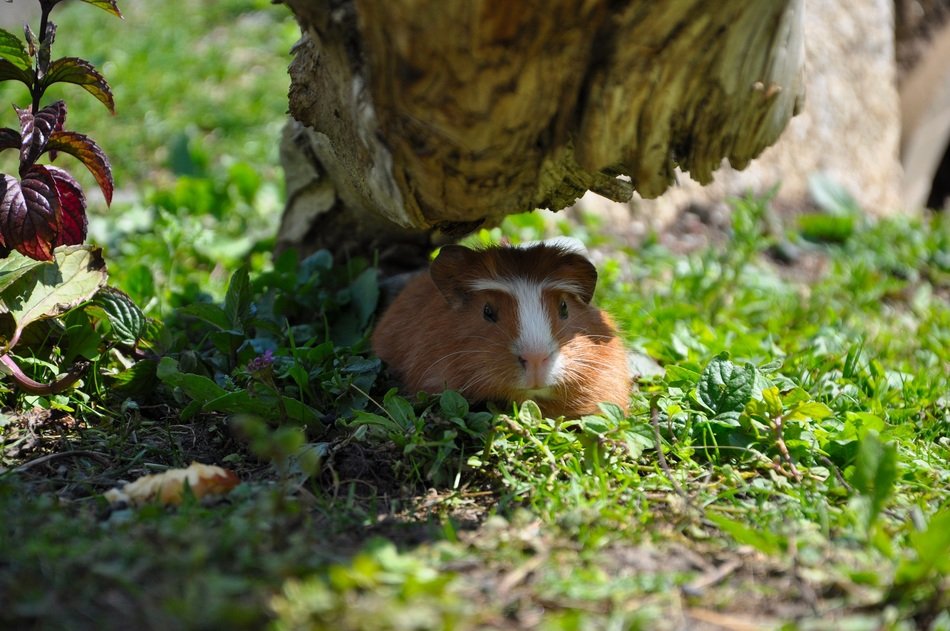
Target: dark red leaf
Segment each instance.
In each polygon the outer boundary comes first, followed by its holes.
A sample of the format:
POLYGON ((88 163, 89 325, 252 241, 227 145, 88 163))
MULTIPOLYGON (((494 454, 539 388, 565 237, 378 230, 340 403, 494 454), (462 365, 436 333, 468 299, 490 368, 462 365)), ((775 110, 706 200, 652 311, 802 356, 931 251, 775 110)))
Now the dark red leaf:
POLYGON ((25 255, 38 260, 49 260, 53 258, 52 250, 59 235, 61 224, 61 215, 58 195, 54 178, 44 166, 35 165, 27 171, 21 183, 9 175, 2 175, 2 187, 3 196, 0 202, 0 231, 5 246, 15 249, 25 255))
POLYGON ((107 203, 111 204, 114 185, 110 162, 104 152, 88 137, 80 133, 68 131, 55 131, 51 136, 46 148, 51 151, 61 151, 69 154, 80 160, 94 176, 102 191, 107 203))
POLYGON ((80 58, 70 57, 58 59, 52 62, 41 83, 44 89, 53 83, 62 82, 75 84, 80 86, 101 101, 114 115, 115 111, 113 94, 105 78, 88 62, 80 58))
POLYGON ((22 82, 28 87, 32 87, 33 77, 31 72, 22 69, 5 59, 0 59, 0 81, 15 80, 22 82))
POLYGON ((0 151, 8 149, 15 149, 20 148, 22 142, 21 135, 15 130, 8 128, 0 128, 0 151))
POLYGON ((66 107, 64 101, 58 101, 41 109, 35 115, 28 109, 15 108, 20 118, 22 140, 20 164, 21 176, 26 169, 32 166, 39 157, 45 151, 50 136, 57 127, 62 125, 66 114, 66 107))
POLYGON ((45 166, 55 183, 61 210, 61 229, 54 246, 65 245, 77 245, 83 243, 87 232, 86 200, 80 185, 67 171, 54 166, 45 166))

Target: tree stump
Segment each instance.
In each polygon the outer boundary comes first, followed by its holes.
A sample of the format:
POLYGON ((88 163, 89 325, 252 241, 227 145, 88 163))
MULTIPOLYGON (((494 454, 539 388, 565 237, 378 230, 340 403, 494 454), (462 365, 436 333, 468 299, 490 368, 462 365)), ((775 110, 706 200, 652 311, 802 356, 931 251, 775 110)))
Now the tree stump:
POLYGON ((677 166, 700 182, 708 182, 724 158, 740 170, 776 139, 803 102, 803 0, 752 2, 741 0, 702 1, 510 0, 283 0, 297 16, 303 33, 291 65, 290 113, 293 119, 285 131, 281 155, 287 175, 288 200, 278 238, 278 248, 329 249, 342 256, 379 251, 383 265, 417 265, 432 245, 455 239, 481 226, 494 225, 509 214, 540 208, 562 209, 589 190, 623 202, 634 192, 653 198, 671 186, 677 166))

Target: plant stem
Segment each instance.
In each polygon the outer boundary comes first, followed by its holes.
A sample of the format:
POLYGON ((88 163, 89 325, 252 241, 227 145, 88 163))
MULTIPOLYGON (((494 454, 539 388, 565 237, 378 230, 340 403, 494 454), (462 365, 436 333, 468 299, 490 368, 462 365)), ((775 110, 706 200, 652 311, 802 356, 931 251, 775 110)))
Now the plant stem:
MULTIPOLYGON (((41 8, 40 28, 38 36, 38 43, 36 65, 34 69, 34 81, 30 91, 33 99, 32 104, 32 111, 34 115, 40 108, 40 103, 44 90, 40 87, 41 83, 41 71, 40 64, 41 62, 43 45, 47 37, 47 32, 49 20, 49 14, 52 8, 46 2, 40 2, 41 8)), ((45 67, 42 71, 45 72, 45 67)))

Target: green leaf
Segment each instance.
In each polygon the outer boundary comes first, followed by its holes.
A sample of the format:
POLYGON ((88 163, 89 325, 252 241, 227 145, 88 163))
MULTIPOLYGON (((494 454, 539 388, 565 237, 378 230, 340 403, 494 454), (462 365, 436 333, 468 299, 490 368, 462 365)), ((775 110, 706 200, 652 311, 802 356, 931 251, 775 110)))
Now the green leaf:
POLYGON ((850 216, 835 216, 817 213, 807 213, 801 215, 798 220, 800 232, 805 239, 815 242, 844 243, 855 231, 855 219, 850 216))
POLYGON ((29 323, 43 319, 56 317, 92 298, 106 282, 107 275, 100 249, 89 246, 67 246, 55 249, 53 260, 34 267, 5 289, 0 300, 0 313, 10 313, 16 323, 16 338, 29 323))
POLYGON ((225 297, 224 311, 232 329, 239 330, 244 330, 244 325, 248 318, 250 313, 251 298, 249 276, 246 266, 241 266, 232 274, 225 297))
POLYGON ((927 527, 923 532, 914 532, 909 536, 917 558, 912 560, 906 559, 902 560, 895 574, 895 583, 899 585, 916 583, 927 579, 934 570, 944 575, 950 575, 950 509, 945 509, 932 516, 927 527))
POLYGON ((111 113, 115 114, 115 106, 113 94, 105 78, 87 61, 79 58, 69 57, 58 59, 52 62, 47 72, 41 81, 41 85, 44 90, 53 83, 69 83, 78 85, 91 94, 106 106, 111 113))
POLYGON ((116 0, 82 0, 89 4, 100 8, 117 17, 122 18, 123 16, 118 8, 116 0))
POLYGON ((19 68, 5 59, 0 59, 0 81, 14 80, 22 82, 28 87, 32 87, 33 78, 31 73, 25 70, 19 68))
POLYGON ((351 298, 358 317, 360 328, 366 327, 377 306, 379 294, 377 279, 377 270, 373 268, 367 268, 350 285, 351 298))
POLYGON ((722 354, 710 362, 702 373, 698 386, 698 393, 702 402, 717 415, 729 412, 741 412, 752 397, 757 371, 753 365, 747 364, 740 368, 727 359, 727 354, 722 354))
POLYGON ((26 256, 16 251, 9 253, 8 258, 0 259, 0 313, 3 309, 4 293, 8 287, 29 271, 45 263, 26 256))
POLYGON ((171 386, 180 388, 192 399, 201 405, 226 395, 227 391, 209 378, 199 375, 179 372, 178 361, 170 357, 164 357, 160 360, 157 370, 157 375, 160 380, 171 386))
POLYGON ((833 414, 832 410, 825 404, 815 401, 810 401, 799 404, 789 411, 785 419, 789 421, 818 420, 825 419, 833 414))
POLYGON ((708 513, 707 518, 715 524, 724 532, 731 536, 735 541, 741 544, 749 545, 768 555, 777 556, 783 553, 786 548, 784 538, 767 530, 754 530, 744 524, 714 513, 708 513))
POLYGON ((217 305, 208 303, 196 303, 179 308, 177 311, 180 314, 194 317, 208 323, 220 330, 226 331, 231 329, 231 321, 224 309, 217 305))
POLYGON ((99 356, 99 349, 102 342, 102 333, 95 327, 87 314, 81 310, 72 312, 65 318, 66 330, 65 337, 66 345, 63 351, 63 362, 68 363, 74 361, 76 357, 80 356, 88 360, 96 360, 99 356))
POLYGON ((80 160, 93 175, 101 189, 107 203, 111 205, 114 186, 111 165, 106 155, 96 143, 83 134, 67 131, 54 131, 50 136, 46 146, 47 151, 60 151, 73 156, 80 160))
POLYGON ((469 405, 466 399, 456 392, 451 390, 447 390, 442 393, 440 397, 440 408, 443 414, 450 418, 465 418, 469 411, 469 405))
POLYGON ((383 402, 383 406, 386 410, 402 428, 408 429, 414 426, 415 417, 415 413, 411 405, 403 397, 399 396, 396 389, 391 389, 385 394, 383 402))
POLYGON ((652 429, 648 424, 642 423, 629 430, 623 432, 624 439, 631 457, 635 459, 639 458, 642 453, 645 449, 653 449, 655 446, 655 441, 652 429))
POLYGON ((781 399, 778 387, 772 386, 761 391, 763 401, 766 407, 769 417, 775 419, 782 415, 784 409, 781 399))
POLYGON ((672 384, 684 383, 694 384, 698 382, 701 376, 698 372, 688 369, 676 364, 671 364, 665 367, 665 378, 666 382, 672 384))
POLYGON ((0 29, 0 59, 6 60, 16 68, 27 72, 31 70, 32 64, 28 53, 22 41, 14 34, 4 29, 0 29))
MULTIPOLYGON (((201 409, 205 412, 215 411, 231 414, 252 414, 266 419, 278 420, 281 408, 276 402, 276 397, 254 396, 246 390, 237 390, 203 402, 201 409)), ((295 399, 287 397, 282 397, 283 408, 289 420, 309 425, 320 425, 321 413, 309 406, 295 399)))
POLYGON ((857 491, 870 499, 869 525, 873 523, 892 491, 894 483, 897 478, 897 447, 892 443, 883 443, 876 431, 869 431, 860 442, 851 481, 857 491))
POLYGON ((113 336, 118 343, 129 346, 134 346, 145 332, 146 320, 144 314, 128 295, 117 289, 110 287, 104 287, 94 298, 93 305, 99 308, 108 319, 112 327, 113 336))

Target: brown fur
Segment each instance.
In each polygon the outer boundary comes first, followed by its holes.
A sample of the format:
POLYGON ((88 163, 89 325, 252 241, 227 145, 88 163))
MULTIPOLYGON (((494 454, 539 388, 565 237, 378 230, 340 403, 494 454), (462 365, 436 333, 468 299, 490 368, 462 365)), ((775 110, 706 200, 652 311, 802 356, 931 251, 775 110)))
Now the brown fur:
POLYGON ((533 397, 547 416, 575 416, 598 412, 597 402, 608 401, 627 409, 630 387, 625 351, 608 316, 589 304, 596 282, 596 270, 585 257, 558 247, 539 245, 528 248, 493 248, 477 251, 457 246, 445 247, 429 270, 412 279, 381 318, 371 339, 375 352, 400 377, 409 391, 440 392, 445 389, 455 389, 472 401, 517 402, 533 397), (543 291, 543 303, 564 363, 563 376, 548 397, 532 396, 517 387, 525 372, 511 348, 518 333, 518 310, 513 297, 503 291, 470 289, 471 283, 480 280, 499 280, 520 278, 536 283, 553 280, 569 284, 572 292, 543 291), (487 321, 482 312, 487 303, 497 316, 497 322, 487 321), (562 298, 568 304, 568 318, 562 321, 558 316, 562 298))

